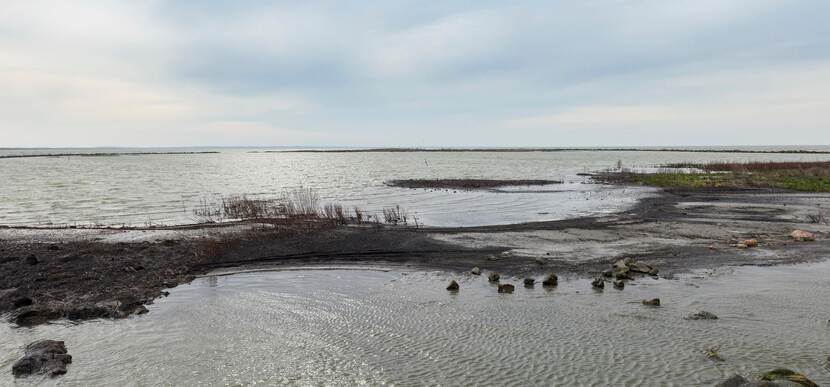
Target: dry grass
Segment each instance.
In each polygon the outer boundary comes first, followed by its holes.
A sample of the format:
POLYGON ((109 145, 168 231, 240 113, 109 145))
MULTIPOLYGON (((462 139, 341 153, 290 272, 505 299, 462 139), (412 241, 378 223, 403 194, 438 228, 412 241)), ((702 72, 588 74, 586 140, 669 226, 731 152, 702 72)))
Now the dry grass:
MULTIPOLYGON (((257 199, 248 197, 244 195, 234 195, 221 198, 217 201, 202 200, 199 206, 194 210, 194 214, 204 223, 214 223, 232 221, 254 222, 270 230, 294 230, 305 227, 314 228, 313 224, 345 225, 350 224, 363 224, 369 222, 380 223, 380 216, 369 214, 357 206, 350 210, 337 203, 327 203, 321 206, 319 196, 312 189, 300 189, 285 192, 279 199, 257 199)), ((393 225, 407 225, 408 216, 406 211, 398 206, 383 209, 382 214, 385 223, 393 225)))

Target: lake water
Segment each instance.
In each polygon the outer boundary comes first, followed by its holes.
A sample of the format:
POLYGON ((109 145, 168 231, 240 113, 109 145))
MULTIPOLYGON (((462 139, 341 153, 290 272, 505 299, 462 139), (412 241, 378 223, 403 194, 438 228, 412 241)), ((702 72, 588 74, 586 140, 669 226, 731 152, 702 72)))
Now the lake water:
MULTIPOLYGON (((149 307, 151 313, 119 321, 103 320, 78 324, 60 323, 30 328, 16 328, 0 323, 0 384, 11 381, 10 368, 28 342, 42 338, 65 340, 74 360, 67 375, 53 380, 36 377, 16 380, 17 385, 104 386, 218 386, 489 385, 512 386, 707 386, 736 372, 749 378, 779 366, 801 371, 820 385, 830 384, 827 357, 830 353, 830 303, 830 262, 795 266, 728 268, 682 276, 676 280, 640 279, 622 290, 593 291, 587 279, 564 279, 555 290, 517 286, 515 294, 501 294, 482 276, 452 276, 446 273, 357 270, 312 270, 261 272, 202 278, 173 290, 170 296, 149 307), (683 318, 702 309, 719 315, 720 320, 692 321, 683 318), (456 295, 443 290, 450 278, 460 281, 461 289, 456 295), (645 307, 640 300, 660 296, 663 307, 645 307), (703 351, 715 347, 724 361, 711 361, 703 351)), ((518 278, 506 278, 502 282, 520 283, 518 278)))
MULTIPOLYGON (((253 198, 277 198, 285 191, 301 187, 314 189, 324 202, 340 202, 348 207, 357 206, 374 213, 399 204, 422 224, 441 226, 500 224, 559 219, 619 211, 629 207, 652 190, 644 188, 625 188, 588 184, 578 173, 612 168, 620 160, 625 167, 650 167, 667 163, 684 162, 770 160, 830 160, 830 154, 774 154, 588 151, 542 152, 283 153, 262 153, 263 149, 234 149, 220 148, 216 154, 24 158, 0 159, 0 225, 132 225, 193 223, 202 220, 193 213, 203 200, 214 201, 224 195, 247 195, 253 198), (409 178, 563 179, 565 184, 536 188, 532 190, 515 189, 498 192, 462 192, 439 190, 412 190, 385 186, 384 181, 409 178)), ((79 149, 17 150, 5 149, 0 155, 93 152, 144 152, 197 151, 201 149, 79 149)))

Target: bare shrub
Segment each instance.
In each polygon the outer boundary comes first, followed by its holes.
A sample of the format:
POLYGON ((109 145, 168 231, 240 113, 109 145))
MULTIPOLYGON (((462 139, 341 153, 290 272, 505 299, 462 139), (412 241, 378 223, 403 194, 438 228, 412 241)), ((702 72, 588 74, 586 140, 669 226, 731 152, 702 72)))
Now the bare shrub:
POLYGON ((399 224, 407 224, 407 215, 406 211, 401 209, 399 205, 394 207, 383 208, 383 214, 385 223, 390 224, 398 225, 399 224))

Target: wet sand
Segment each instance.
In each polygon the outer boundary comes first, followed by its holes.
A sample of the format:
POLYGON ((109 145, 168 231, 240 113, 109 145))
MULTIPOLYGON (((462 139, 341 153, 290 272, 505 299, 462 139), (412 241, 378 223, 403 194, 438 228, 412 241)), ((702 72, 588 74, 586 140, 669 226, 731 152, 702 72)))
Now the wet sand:
POLYGON ((61 318, 80 320, 104 317, 119 318, 148 311, 144 306, 165 295, 163 291, 215 270, 253 270, 271 267, 307 265, 379 265, 463 273, 475 266, 516 276, 554 272, 567 277, 593 277, 621 257, 632 257, 658 268, 662 277, 701 268, 714 268, 730 265, 766 265, 824 260, 830 247, 824 236, 830 231, 829 225, 808 223, 808 214, 830 206, 830 195, 757 190, 753 191, 668 192, 643 200, 629 211, 615 215, 512 225, 457 228, 410 228, 379 226, 322 227, 302 233, 279 234, 250 232, 252 225, 196 226, 169 228, 116 230, 0 228, 0 313, 19 325, 34 325, 61 318), (793 242, 788 234, 797 228, 818 233, 817 242, 793 242), (743 249, 734 246, 747 237, 759 240, 759 247, 743 249))

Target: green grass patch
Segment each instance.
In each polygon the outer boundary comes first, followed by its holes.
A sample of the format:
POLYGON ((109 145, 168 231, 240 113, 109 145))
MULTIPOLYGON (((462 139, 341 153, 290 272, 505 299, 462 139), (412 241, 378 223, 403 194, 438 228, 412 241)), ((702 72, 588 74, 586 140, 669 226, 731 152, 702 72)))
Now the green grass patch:
POLYGON ((830 179, 822 174, 817 175, 814 169, 808 173, 802 170, 771 170, 760 172, 737 172, 697 173, 675 172, 643 173, 613 173, 598 177, 602 181, 612 183, 637 184, 665 188, 696 189, 719 188, 733 188, 737 189, 758 188, 771 188, 810 192, 830 192, 830 179))

